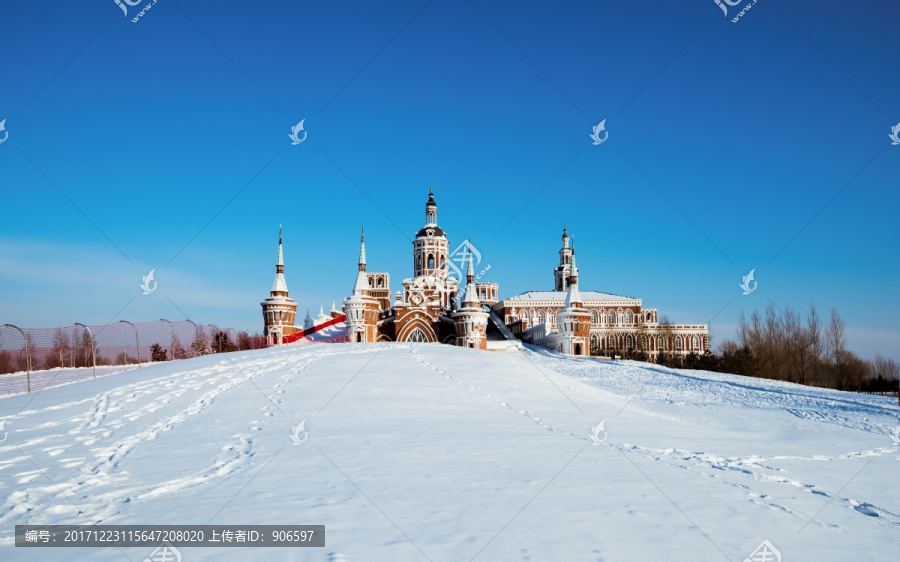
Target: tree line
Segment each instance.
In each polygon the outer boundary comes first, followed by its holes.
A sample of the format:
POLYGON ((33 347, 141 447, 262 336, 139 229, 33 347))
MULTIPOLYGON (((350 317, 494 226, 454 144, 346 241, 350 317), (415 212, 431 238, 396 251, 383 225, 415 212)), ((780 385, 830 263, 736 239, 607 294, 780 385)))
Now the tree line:
MULTIPOLYGON (((67 334, 63 329, 57 329, 54 334, 52 344, 44 347, 36 347, 30 336, 26 334, 29 344, 27 358, 24 346, 18 349, 0 351, 0 374, 5 374, 30 370, 61 368, 92 367, 96 355, 96 365, 121 365, 138 363, 135 346, 115 346, 119 351, 111 355, 106 355, 101 352, 102 347, 93 344, 87 331, 81 331, 80 337, 73 334, 67 334)), ((214 353, 263 348, 267 347, 267 339, 259 334, 251 335, 246 331, 238 333, 237 339, 225 331, 216 332, 212 337, 198 330, 186 348, 178 338, 162 343, 154 343, 149 346, 150 361, 165 361, 200 356, 214 353)), ((146 348, 142 346, 141 361, 147 361, 146 348)))
POLYGON ((742 311, 739 319, 736 338, 723 341, 717 353, 707 352, 702 355, 694 353, 684 356, 667 353, 660 354, 656 362, 664 366, 722 372, 792 382, 805 385, 860 392, 895 394, 900 390, 900 363, 879 354, 871 361, 864 360, 848 349, 846 341, 846 323, 834 307, 828 318, 822 318, 813 304, 805 316, 788 307, 781 310, 770 304, 762 315, 755 310, 748 319, 742 311))

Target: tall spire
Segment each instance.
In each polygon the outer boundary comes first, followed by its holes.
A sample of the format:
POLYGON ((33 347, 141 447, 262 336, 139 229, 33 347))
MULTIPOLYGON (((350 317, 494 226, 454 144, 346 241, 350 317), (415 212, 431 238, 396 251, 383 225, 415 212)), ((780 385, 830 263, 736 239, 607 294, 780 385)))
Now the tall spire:
POLYGON ((279 225, 279 231, 278 252, 276 266, 277 273, 283 273, 283 268, 284 264, 283 261, 282 238, 282 225, 279 225))
POLYGON ((364 230, 364 223, 361 228, 361 238, 360 247, 359 260, 358 264, 359 266, 359 271, 364 272, 366 269, 366 257, 365 253, 364 230))
POLYGON ((282 243, 282 228, 279 224, 279 234, 278 251, 276 265, 276 276, 271 289, 271 292, 274 297, 276 293, 284 293, 284 296, 287 296, 288 290, 283 272, 284 272, 284 267, 282 243))
POLYGON ((562 237, 563 245, 564 249, 569 247, 569 236, 567 232, 566 224, 564 224, 564 229, 562 237))
POLYGON ((357 278, 354 284, 353 291, 353 295, 360 295, 364 294, 368 295, 369 287, 368 277, 366 273, 366 258, 365 253, 364 230, 361 233, 361 237, 357 278))
POLYGON ((575 251, 574 240, 573 240, 569 287, 565 302, 565 308, 576 307, 581 307, 582 301, 578 287, 578 276, 575 258, 575 251))

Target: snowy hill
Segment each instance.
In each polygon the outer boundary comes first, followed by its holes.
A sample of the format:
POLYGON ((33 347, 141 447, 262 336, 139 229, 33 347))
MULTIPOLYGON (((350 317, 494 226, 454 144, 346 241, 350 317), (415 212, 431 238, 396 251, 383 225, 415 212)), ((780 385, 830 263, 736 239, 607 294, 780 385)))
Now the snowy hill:
POLYGON ((784 560, 885 560, 900 547, 899 456, 890 431, 899 422, 896 400, 712 373, 674 370, 633 362, 601 363, 533 350, 493 353, 440 345, 334 345, 295 346, 208 356, 163 364, 1 400, 0 411, 8 437, 0 448, 0 560, 55 560, 144 560, 148 549, 18 549, 13 546, 13 525, 63 523, 160 524, 325 524, 326 547, 267 550, 180 548, 184 562, 199 560, 662 560, 744 560, 766 539, 780 551, 784 560), (290 433, 303 419, 305 442, 295 446, 290 433))

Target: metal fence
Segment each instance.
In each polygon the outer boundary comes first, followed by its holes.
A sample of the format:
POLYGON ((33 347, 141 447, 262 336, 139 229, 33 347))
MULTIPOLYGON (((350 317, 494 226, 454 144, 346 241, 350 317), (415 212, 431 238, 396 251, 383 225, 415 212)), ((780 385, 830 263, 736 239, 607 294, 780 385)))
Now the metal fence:
POLYGON ((10 324, 0 325, 0 395, 17 394, 37 391, 41 389, 140 367, 146 363, 188 358, 208 354, 266 347, 267 343, 264 337, 213 325, 196 324, 189 320, 172 322, 163 319, 150 322, 133 323, 123 320, 109 325, 93 326, 76 323, 67 327, 43 329, 20 328, 10 324))

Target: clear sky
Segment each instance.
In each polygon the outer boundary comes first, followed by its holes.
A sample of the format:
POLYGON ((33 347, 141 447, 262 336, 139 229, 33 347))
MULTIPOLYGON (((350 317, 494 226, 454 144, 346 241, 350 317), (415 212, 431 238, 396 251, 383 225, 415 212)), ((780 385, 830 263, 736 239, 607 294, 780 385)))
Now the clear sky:
POLYGON ((731 336, 739 314, 767 306, 838 308, 847 321, 850 346, 866 358, 878 351, 900 359, 898 228, 900 149, 887 138, 900 119, 900 3, 892 0, 837 1, 761 0, 734 23, 713 0, 685 2, 515 2, 434 0, 430 2, 159 1, 135 23, 114 2, 1 2, 0 7, 0 140, 0 247, 0 322, 37 327, 190 317, 195 321, 261 332, 261 307, 273 280, 278 226, 284 224, 286 279, 302 314, 347 297, 355 278, 360 223, 365 222, 369 270, 389 271, 393 291, 412 271, 411 239, 423 223, 429 184, 435 189, 439 219, 454 247, 470 234, 502 296, 551 288, 563 223, 576 237, 581 287, 638 297, 676 322, 710 323, 715 343, 731 336), (144 296, 138 283, 154 267, 158 289, 144 296), (303 118, 307 139, 293 146, 287 134, 303 118), (595 146, 588 135, 605 118, 607 141, 595 146), (738 284, 754 268, 757 290, 744 296, 738 284))

